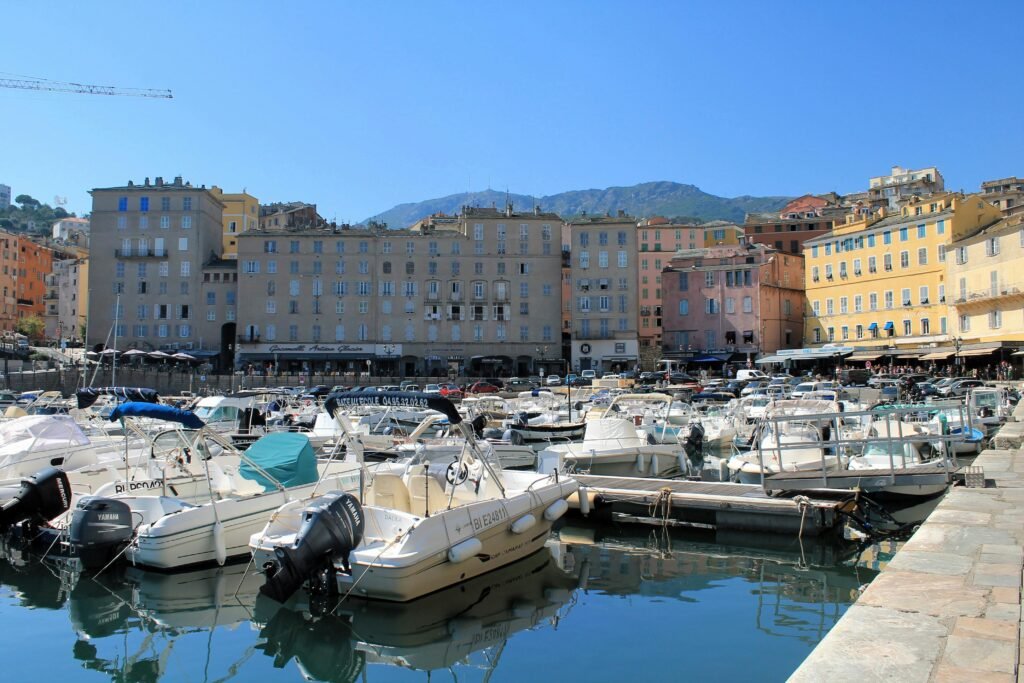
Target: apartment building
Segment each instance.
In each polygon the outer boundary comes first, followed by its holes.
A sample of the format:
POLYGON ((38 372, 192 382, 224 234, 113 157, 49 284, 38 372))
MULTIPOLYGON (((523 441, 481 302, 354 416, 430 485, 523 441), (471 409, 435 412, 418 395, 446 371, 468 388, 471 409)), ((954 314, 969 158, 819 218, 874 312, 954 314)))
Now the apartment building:
POLYGON ((639 294, 639 307, 638 336, 641 365, 644 369, 653 369, 656 361, 661 358, 662 318, 662 271, 678 250, 703 248, 705 231, 701 225, 676 224, 663 217, 653 217, 642 221, 637 225, 638 263, 639 280, 637 290, 639 294))
POLYGON ((237 260, 237 234, 258 227, 260 218, 260 206, 258 200, 244 191, 240 193, 225 193, 221 188, 214 186, 210 190, 224 206, 223 220, 223 240, 221 257, 226 260, 237 260))
POLYGON ((19 265, 18 257, 21 241, 28 238, 10 232, 0 231, 0 298, 0 332, 13 332, 16 328, 18 317, 17 288, 19 265))
POLYGON ((950 286, 951 328, 950 333, 954 340, 953 352, 963 356, 978 356, 980 361, 987 357, 995 361, 1012 360, 1008 355, 1024 345, 1024 214, 1016 214, 965 235, 952 243, 951 252, 946 263, 947 281, 950 286))
POLYGON ((1024 212, 1024 180, 1015 176, 996 180, 984 181, 981 185, 981 189, 984 199, 1000 209, 1004 216, 1016 215, 1024 212))
POLYGON ((747 213, 743 227, 745 237, 749 243, 764 244, 777 250, 795 254, 802 253, 803 243, 807 240, 828 233, 832 228, 834 219, 841 219, 850 210, 840 205, 838 196, 834 195, 817 196, 808 194, 793 200, 777 212, 747 213))
POLYGON ((634 369, 639 363, 638 309, 637 220, 620 212, 618 216, 578 217, 567 222, 571 240, 571 258, 570 277, 572 310, 571 361, 573 370, 593 369, 603 372, 634 369))
POLYGON ((67 217, 54 222, 51 229, 51 238, 56 241, 67 242, 71 240, 78 234, 88 235, 89 231, 89 220, 85 218, 67 217))
POLYGON ((88 304, 88 346, 111 345, 116 331, 117 348, 183 350, 196 357, 214 357, 224 351, 226 361, 235 334, 234 309, 235 293, 234 264, 222 262, 224 206, 216 194, 204 186, 195 187, 178 176, 168 183, 158 176, 153 183, 136 184, 131 181, 125 186, 93 189, 88 304))
POLYGON ((18 318, 35 317, 44 318, 46 311, 46 276, 52 272, 54 251, 27 238, 23 237, 19 240, 18 251, 17 298, 18 318))
POLYGON ((662 356, 692 362, 750 364, 757 356, 799 346, 803 322, 804 294, 804 258, 797 254, 789 254, 760 243, 679 251, 667 266, 663 274, 664 322, 662 356))
POLYGON ((929 167, 916 170, 893 166, 890 174, 870 178, 868 189, 864 197, 849 195, 847 200, 864 199, 870 208, 875 209, 886 207, 890 209, 897 209, 905 202, 913 198, 944 192, 944 178, 936 167, 929 167))
POLYGON ((46 324, 45 335, 49 339, 77 341, 83 338, 86 323, 88 306, 88 277, 89 261, 85 258, 56 258, 53 262, 53 271, 45 276, 46 293, 44 297, 46 308, 44 319, 46 324))
POLYGON ((699 225, 703 231, 703 246, 707 247, 716 246, 723 246, 738 245, 743 242, 744 230, 742 227, 728 221, 714 220, 699 225))
POLYGON ((1000 220, 1000 211, 977 195, 965 196, 949 193, 914 200, 892 213, 885 209, 873 214, 852 214, 829 234, 805 242, 807 265, 806 291, 809 306, 803 337, 807 345, 841 342, 855 345, 872 353, 855 354, 854 360, 874 360, 886 354, 908 362, 930 355, 928 350, 951 340, 947 258, 954 242, 1000 220))
POLYGON ((5 209, 10 207, 12 199, 11 188, 10 186, 4 184, 0 184, 0 209, 5 209))
POLYGON ((517 213, 510 204, 505 209, 465 207, 456 216, 434 215, 405 230, 323 225, 289 228, 263 220, 259 229, 238 235, 241 298, 239 313, 239 362, 279 368, 360 372, 397 376, 446 376, 450 374, 497 377, 562 369, 560 324, 561 218, 538 210, 517 213))

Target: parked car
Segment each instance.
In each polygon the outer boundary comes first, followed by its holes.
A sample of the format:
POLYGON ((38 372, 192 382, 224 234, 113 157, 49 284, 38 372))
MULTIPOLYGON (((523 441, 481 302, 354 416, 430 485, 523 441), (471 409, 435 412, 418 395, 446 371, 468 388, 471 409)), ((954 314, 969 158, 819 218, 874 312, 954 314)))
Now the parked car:
POLYGON ((306 393, 307 394, 316 397, 325 396, 331 392, 331 388, 326 385, 316 385, 310 388, 306 393))
POLYGON ((441 395, 441 385, 437 384, 427 384, 424 388, 423 393, 433 395, 441 395))
POLYGON ((579 380, 579 376, 574 373, 570 373, 565 376, 564 382, 566 386, 576 386, 576 382, 579 380))
POLYGON ((539 387, 544 384, 544 380, 539 376, 530 376, 527 378, 533 387, 539 387))
POLYGON ((5 409, 10 406, 17 405, 17 396, 12 392, 4 391, 0 393, 0 409, 5 409))
POLYGON ((967 394, 969 389, 977 387, 984 386, 984 382, 981 379, 968 378, 955 381, 946 386, 939 389, 939 395, 946 397, 961 397, 967 394))
POLYGON ((463 398, 463 390, 455 384, 448 383, 440 385, 439 393, 443 397, 453 400, 463 398))
POLYGON ((652 382, 658 380, 658 373, 647 371, 640 373, 639 378, 638 378, 640 382, 652 382))
POLYGON ((759 391, 765 389, 769 386, 769 382, 764 380, 750 381, 745 388, 743 388, 740 393, 741 396, 747 396, 759 391))
POLYGON ((560 386, 562 383, 561 377, 558 375, 548 375, 545 380, 545 384, 548 386, 560 386))
POLYGON ((497 393, 500 389, 492 383, 480 381, 482 382, 476 382, 468 386, 466 393, 469 394, 484 394, 497 393))
POLYGON ((581 378, 591 381, 596 378, 596 371, 591 369, 589 369, 580 371, 581 378))
POLYGON ((886 374, 882 373, 880 374, 876 374, 867 380, 867 387, 878 388, 880 384, 883 380, 898 380, 898 376, 891 374, 886 374))
POLYGON ((534 388, 535 384, 526 378, 511 377, 506 384, 506 389, 510 391, 525 391, 534 388))
POLYGON ((603 375, 602 375, 601 379, 603 380, 608 379, 620 379, 620 374, 616 373, 607 373, 603 375))

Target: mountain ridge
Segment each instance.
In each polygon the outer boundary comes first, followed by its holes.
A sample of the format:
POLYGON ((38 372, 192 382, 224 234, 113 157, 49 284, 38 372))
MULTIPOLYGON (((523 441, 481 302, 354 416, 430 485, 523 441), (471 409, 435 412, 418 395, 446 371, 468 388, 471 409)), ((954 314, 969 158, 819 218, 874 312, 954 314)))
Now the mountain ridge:
POLYGON ((542 211, 556 213, 564 218, 588 214, 613 214, 619 211, 638 218, 657 216, 692 219, 699 221, 724 220, 741 224, 746 213, 777 211, 793 197, 743 195, 731 198, 721 197, 704 192, 697 186, 669 181, 652 181, 629 186, 617 186, 568 191, 540 197, 492 190, 459 193, 415 202, 401 203, 366 220, 386 223, 393 228, 407 228, 419 220, 436 213, 457 214, 462 206, 489 207, 503 207, 508 200, 521 211, 527 211, 538 205, 542 211))

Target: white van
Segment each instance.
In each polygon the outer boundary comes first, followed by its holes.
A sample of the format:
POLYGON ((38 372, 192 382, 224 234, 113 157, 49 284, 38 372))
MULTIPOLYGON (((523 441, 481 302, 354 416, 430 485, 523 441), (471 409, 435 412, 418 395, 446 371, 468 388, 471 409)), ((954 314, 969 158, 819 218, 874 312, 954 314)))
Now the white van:
POLYGON ((590 381, 596 379, 596 371, 591 369, 592 370, 583 370, 580 372, 580 376, 582 379, 590 381))
POLYGON ((736 379, 742 381, 769 380, 770 378, 767 374, 760 370, 752 369, 739 369, 736 374, 736 379))

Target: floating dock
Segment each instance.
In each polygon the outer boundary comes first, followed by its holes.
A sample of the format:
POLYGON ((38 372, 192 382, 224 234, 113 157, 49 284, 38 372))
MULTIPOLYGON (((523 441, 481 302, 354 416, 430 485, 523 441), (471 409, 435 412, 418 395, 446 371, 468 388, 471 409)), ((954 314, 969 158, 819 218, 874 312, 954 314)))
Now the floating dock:
MULTIPOLYGON (((607 515, 627 521, 656 524, 810 536, 826 535, 841 530, 844 519, 838 507, 851 496, 849 491, 816 491, 811 495, 791 495, 769 496, 760 485, 588 475, 574 475, 587 499, 584 509, 595 515, 607 515)), ((576 509, 581 509, 579 496, 574 496, 569 503, 576 509)))

